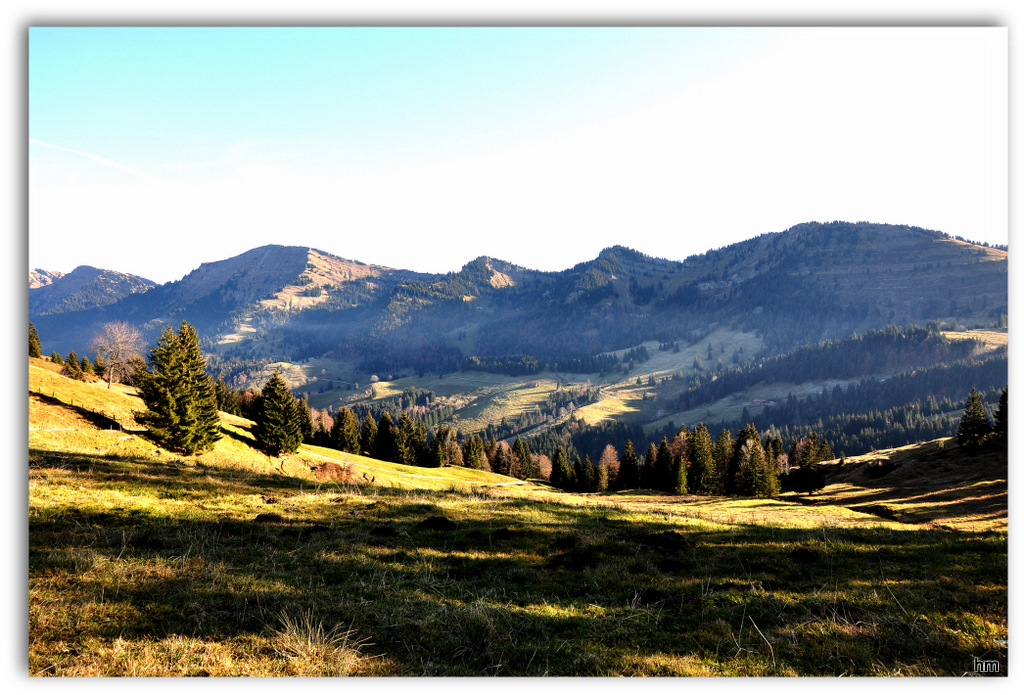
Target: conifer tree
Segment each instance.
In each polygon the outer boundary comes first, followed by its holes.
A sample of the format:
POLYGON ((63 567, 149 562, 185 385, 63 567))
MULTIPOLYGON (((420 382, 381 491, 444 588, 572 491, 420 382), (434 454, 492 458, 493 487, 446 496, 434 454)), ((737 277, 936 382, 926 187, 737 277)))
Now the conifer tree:
POLYGON ((656 483, 653 487, 666 492, 672 492, 674 488, 673 471, 673 457, 667 437, 663 437, 662 441, 657 448, 654 465, 655 469, 656 483))
POLYGON ((561 446, 559 446, 552 461, 552 468, 550 476, 550 483, 555 487, 563 489, 569 489, 572 485, 574 481, 573 470, 561 446))
MULTIPOLYGON (((726 474, 726 485, 725 492, 730 495, 745 494, 743 490, 744 482, 742 478, 744 464, 749 454, 749 449, 755 440, 760 449, 760 435, 753 424, 749 423, 738 434, 733 445, 733 454, 730 460, 726 474)), ((763 448, 761 452, 763 461, 763 448)))
POLYGON ((650 443, 641 468, 640 482, 640 486, 644 488, 658 489, 660 481, 657 472, 657 467, 656 463, 658 450, 656 444, 650 443))
POLYGON ((78 380, 84 380, 84 374, 81 368, 81 364, 74 350, 72 350, 65 359, 61 373, 63 375, 78 380))
POLYGON ((399 433, 391 418, 390 412, 385 409, 377 423, 377 429, 371 456, 379 460, 398 463, 402 463, 401 454, 402 449, 399 443, 399 433), (396 460, 396 453, 400 457, 396 460))
POLYGON ((995 421, 994 432, 996 436, 1005 439, 1008 435, 1008 388, 1004 388, 1000 396, 995 416, 995 421))
POLYGON ((86 374, 93 374, 94 370, 91 362, 87 356, 83 355, 80 362, 81 367, 81 371, 86 374))
POLYGON ((536 474, 533 467, 532 459, 528 445, 517 434, 512 450, 519 462, 520 475, 524 479, 534 478, 536 474))
POLYGON ((330 436, 332 448, 356 454, 361 453, 360 434, 359 423, 353 411, 347 407, 342 407, 335 417, 330 436))
POLYGON ((138 418, 149 430, 152 437, 169 448, 177 448, 180 418, 178 402, 183 396, 180 386, 181 380, 182 356, 178 348, 177 337, 170 325, 164 327, 155 345, 151 346, 149 352, 149 370, 139 375, 138 385, 139 393, 147 407, 147 411, 138 418))
POLYGON ((632 441, 627 441, 626 445, 624 446, 619 468, 619 472, 616 484, 616 489, 634 489, 639 487, 640 479, 640 462, 633 445, 632 441))
POLYGON ((360 453, 370 456, 373 449, 375 442, 377 430, 377 425, 371 413, 367 412, 365 416, 360 429, 359 441, 360 453))
POLYGON ((289 391, 279 374, 276 370, 263 389, 258 402, 256 422, 253 433, 260 447, 269 455, 276 456, 297 451, 302 441, 302 434, 295 405, 296 401, 289 391))
POLYGON ((197 453, 213 446, 221 437, 219 416, 216 407, 216 401, 212 379, 206 374, 206 363, 200 350, 198 336, 193 326, 183 321, 177 335, 178 348, 182 353, 182 386, 185 396, 181 402, 184 407, 182 414, 182 421, 186 428, 182 450, 187 453, 197 453))
POLYGON ((206 365, 201 353, 194 328, 183 321, 176 335, 169 325, 163 331, 156 345, 150 348, 149 370, 143 370, 137 376, 137 385, 148 410, 139 419, 149 428, 151 435, 165 446, 189 455, 209 449, 221 437, 220 425, 212 379, 206 373, 206 365))
POLYGON ((436 456, 442 466, 446 465, 451 466, 462 466, 465 464, 461 447, 459 444, 457 435, 454 429, 448 426, 443 425, 436 431, 432 442, 432 446, 437 453, 436 456))
POLYGON ((714 446, 707 428, 702 421, 691 434, 688 440, 688 451, 691 464, 688 484, 691 492, 698 494, 715 494, 716 484, 718 478, 714 458, 714 446))
POLYGON ((29 357, 38 358, 42 358, 42 349, 36 328, 31 321, 29 324, 29 357))
POLYGON ((436 466, 435 460, 431 460, 427 429, 422 419, 417 417, 414 422, 411 438, 406 442, 413 462, 419 466, 436 466))
POLYGON ((64 361, 61 356, 58 352, 54 351, 50 355, 51 361, 55 364, 62 365, 63 367, 64 361))
POLYGON ((295 415, 303 442, 309 443, 313 441, 314 428, 309 405, 305 397, 294 400, 295 415))
POLYGON ((468 437, 463 446, 463 459, 465 467, 483 470, 489 470, 489 466, 483 441, 479 435, 473 434, 468 437))
POLYGON ((724 428, 720 433, 715 445, 714 456, 715 467, 718 478, 712 494, 721 495, 728 494, 728 482, 729 464, 732 458, 734 446, 732 435, 730 430, 724 428))
POLYGON ((571 489, 582 492, 592 492, 596 490, 597 476, 593 465, 588 455, 582 458, 577 454, 573 466, 573 484, 571 489))
POLYGON ((958 428, 957 437, 958 442, 964 446, 979 446, 992 431, 992 425, 985 412, 982 400, 976 389, 972 389, 966 400, 963 414, 958 428))

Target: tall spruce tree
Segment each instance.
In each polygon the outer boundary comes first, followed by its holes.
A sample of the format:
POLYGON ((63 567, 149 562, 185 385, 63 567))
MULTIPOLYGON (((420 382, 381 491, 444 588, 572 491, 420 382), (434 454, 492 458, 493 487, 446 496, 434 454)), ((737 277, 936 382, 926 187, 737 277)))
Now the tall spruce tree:
POLYGON ((253 432, 259 446, 269 455, 276 456, 297 451, 302 442, 302 434, 295 404, 296 400, 292 395, 276 370, 262 390, 257 406, 256 424, 253 432))
POLYGON ((337 414, 331 429, 331 446, 339 450, 357 454, 361 453, 359 423, 353 411, 344 405, 337 414))
POLYGON ((574 482, 573 469, 562 447, 560 445, 556 450, 552 463, 552 468, 550 476, 550 483, 555 487, 563 489, 570 489, 574 482))
POLYGON ((517 435, 514 443, 512 447, 513 452, 519 461, 520 476, 524 479, 534 478, 536 474, 534 470, 532 459, 528 445, 517 435))
POLYGON ((211 448, 221 437, 220 422, 217 410, 214 383, 206 371, 206 362, 202 355, 197 334, 193 326, 183 321, 179 328, 177 339, 182 355, 182 387, 186 395, 180 403, 185 406, 182 412, 182 422, 188 428, 183 450, 189 453, 199 452, 211 448))
POLYGON ((995 420, 994 433, 1001 438, 1006 438, 1008 435, 1008 388, 1004 388, 1000 396, 995 416, 995 420))
POLYGON ((732 458, 734 446, 733 438, 730 430, 726 428, 721 431, 715 445, 714 457, 716 473, 718 477, 712 494, 721 495, 728 494, 728 486, 729 464, 732 458))
POLYGON ((136 379, 140 394, 148 409, 139 418, 149 429, 152 436, 166 447, 189 455, 199 453, 212 447, 221 437, 213 380, 206 374, 206 364, 199 348, 198 338, 193 326, 183 321, 176 335, 170 326, 165 327, 156 345, 150 348, 149 369, 141 371, 136 379))
POLYGON ((640 479, 640 462, 633 445, 632 441, 628 441, 624 447, 620 462, 618 477, 616 483, 616 489, 634 489, 639 487, 640 479))
POLYGON ((377 425, 376 434, 370 456, 379 460, 397 463, 402 463, 402 447, 399 441, 400 435, 396 426, 393 422, 389 411, 385 410, 381 415, 377 425))
POLYGON ((690 491, 696 494, 715 494, 716 484, 718 478, 714 458, 714 446, 708 428, 701 421, 688 438, 688 451, 691 464, 690 473, 688 481, 690 491))
POLYGON ((42 358, 42 349, 36 328, 32 322, 30 322, 28 331, 29 335, 29 357, 38 358, 42 358))
POLYGON ((673 492, 675 486, 673 478, 674 466, 673 456, 671 451, 670 444, 666 437, 663 438, 656 451, 654 466, 655 466, 655 476, 656 484, 652 487, 667 492, 673 492))
POLYGON ((377 425, 371 413, 367 412, 362 423, 360 428, 359 441, 360 452, 371 456, 374 447, 377 431, 377 425))
POLYGON ((296 420, 299 426, 302 441, 308 443, 313 441, 314 427, 308 402, 305 397, 294 400, 296 420))
POLYGON ((657 471, 656 459, 657 460, 658 449, 656 445, 651 443, 646 453, 641 467, 640 484, 641 488, 657 489, 661 486, 657 471))
POLYGON ((966 400, 963 414, 960 421, 957 434, 957 441, 964 446, 979 446, 992 431, 992 425, 985 411, 982 400, 976 389, 972 389, 966 400))
POLYGON ((489 470, 489 466, 486 455, 484 443, 481 437, 476 434, 472 434, 466 439, 463 445, 462 450, 464 466, 470 468, 482 470, 489 470))

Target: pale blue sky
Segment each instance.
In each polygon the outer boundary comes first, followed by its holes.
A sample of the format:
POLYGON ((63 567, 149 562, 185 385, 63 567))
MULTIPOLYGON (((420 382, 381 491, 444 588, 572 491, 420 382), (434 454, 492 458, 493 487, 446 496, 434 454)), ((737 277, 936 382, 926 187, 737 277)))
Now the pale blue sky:
POLYGON ((999 29, 357 28, 31 28, 29 36, 29 266, 66 271, 82 263, 134 273, 159 281, 176 280, 205 261, 219 260, 264 243, 302 244, 361 261, 425 271, 449 271, 484 253, 538 269, 565 269, 616 243, 650 254, 676 259, 809 220, 848 219, 918 225, 993 243, 1007 242, 1007 137, 1006 30, 999 29))

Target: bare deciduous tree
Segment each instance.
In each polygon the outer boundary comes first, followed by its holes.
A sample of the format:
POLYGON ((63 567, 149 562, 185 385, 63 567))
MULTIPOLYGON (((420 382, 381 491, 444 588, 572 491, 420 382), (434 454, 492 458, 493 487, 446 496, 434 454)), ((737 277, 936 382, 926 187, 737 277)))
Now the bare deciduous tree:
POLYGON ((137 367, 139 361, 131 359, 142 349, 143 343, 142 335, 137 328, 124 321, 118 321, 104 324, 101 331, 94 336, 92 343, 93 349, 101 355, 106 368, 108 385, 109 389, 114 380, 121 380, 131 376, 137 367))

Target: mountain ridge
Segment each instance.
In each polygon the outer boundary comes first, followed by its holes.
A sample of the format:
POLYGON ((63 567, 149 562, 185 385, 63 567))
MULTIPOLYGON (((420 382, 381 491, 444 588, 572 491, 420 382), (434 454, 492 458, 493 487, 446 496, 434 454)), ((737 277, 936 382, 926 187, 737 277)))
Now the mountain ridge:
MULTIPOLYGON (((536 355, 543 359, 590 355, 635 345, 644 340, 670 341, 707 332, 709 326, 730 324, 763 334, 774 349, 887 325, 946 320, 988 325, 1006 311, 1007 251, 954 239, 939 232, 903 225, 834 222, 806 223, 678 260, 650 256, 621 245, 606 247, 594 258, 562 271, 537 271, 488 256, 474 258, 457 271, 444 274, 421 273, 352 261, 311 247, 264 245, 227 259, 204 263, 181 279, 111 303, 47 317, 30 302, 30 313, 45 340, 75 348, 104 322, 117 318, 138 324, 152 334, 163 324, 189 320, 208 338, 205 349, 228 350, 235 358, 265 353, 271 343, 279 359, 299 360, 323 354, 357 360, 361 353, 388 353, 388 363, 399 363, 429 348, 455 349, 460 355, 536 355)), ((442 362, 420 368, 449 370, 462 359, 453 353, 442 362)))

